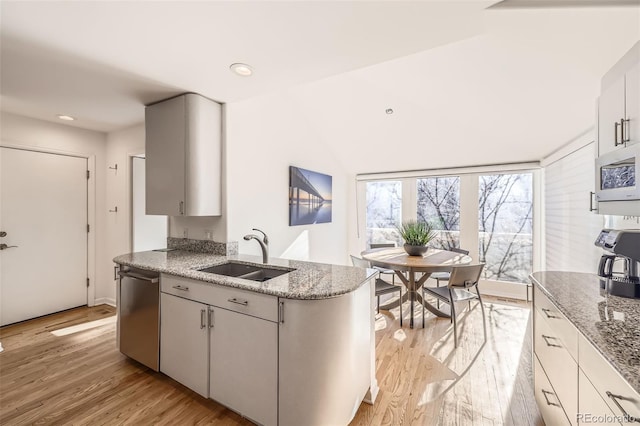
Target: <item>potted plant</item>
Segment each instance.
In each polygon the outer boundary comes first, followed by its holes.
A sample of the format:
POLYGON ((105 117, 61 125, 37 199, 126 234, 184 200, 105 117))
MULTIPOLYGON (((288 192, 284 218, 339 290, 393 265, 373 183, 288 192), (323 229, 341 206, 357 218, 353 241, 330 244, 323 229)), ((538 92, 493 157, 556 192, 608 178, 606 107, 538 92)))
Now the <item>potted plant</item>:
POLYGON ((435 237, 435 233, 430 223, 414 221, 403 222, 402 225, 396 228, 405 242, 404 247, 405 251, 411 256, 422 256, 428 249, 427 244, 435 237))

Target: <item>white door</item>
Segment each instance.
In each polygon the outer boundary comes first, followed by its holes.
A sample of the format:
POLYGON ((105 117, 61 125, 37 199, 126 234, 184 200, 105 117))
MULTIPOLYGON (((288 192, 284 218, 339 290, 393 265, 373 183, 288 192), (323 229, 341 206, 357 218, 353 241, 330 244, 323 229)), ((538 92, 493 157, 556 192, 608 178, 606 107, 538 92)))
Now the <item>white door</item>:
POLYGON ((0 251, 0 324, 5 325, 87 304, 87 160, 82 158, 1 147, 0 153, 0 230, 7 235, 0 238, 0 243, 10 246, 0 251))

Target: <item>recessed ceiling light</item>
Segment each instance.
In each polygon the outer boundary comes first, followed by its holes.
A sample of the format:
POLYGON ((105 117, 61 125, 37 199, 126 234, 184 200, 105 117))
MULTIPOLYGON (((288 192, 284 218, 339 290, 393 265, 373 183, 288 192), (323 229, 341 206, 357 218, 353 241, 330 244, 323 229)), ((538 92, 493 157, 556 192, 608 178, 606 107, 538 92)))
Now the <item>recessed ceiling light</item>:
POLYGON ((247 77, 252 75, 253 73, 252 67, 248 65, 243 63, 235 63, 230 66, 231 70, 236 74, 240 76, 247 77))
POLYGON ((393 109, 389 108, 388 108, 385 110, 386 114, 392 114, 394 113, 393 109))
POLYGON ((56 117, 62 120, 69 121, 74 121, 75 119, 74 117, 67 115, 62 115, 60 114, 56 117))

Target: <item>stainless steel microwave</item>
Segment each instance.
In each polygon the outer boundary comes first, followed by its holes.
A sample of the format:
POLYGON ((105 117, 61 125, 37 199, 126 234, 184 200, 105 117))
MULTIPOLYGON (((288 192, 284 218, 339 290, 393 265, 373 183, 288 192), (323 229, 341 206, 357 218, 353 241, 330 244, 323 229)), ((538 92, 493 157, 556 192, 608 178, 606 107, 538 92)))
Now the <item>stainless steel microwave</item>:
POLYGON ((637 179, 638 171, 640 171, 640 142, 636 144, 615 150, 604 154, 596 159, 596 199, 599 201, 613 201, 640 200, 640 184, 637 179))

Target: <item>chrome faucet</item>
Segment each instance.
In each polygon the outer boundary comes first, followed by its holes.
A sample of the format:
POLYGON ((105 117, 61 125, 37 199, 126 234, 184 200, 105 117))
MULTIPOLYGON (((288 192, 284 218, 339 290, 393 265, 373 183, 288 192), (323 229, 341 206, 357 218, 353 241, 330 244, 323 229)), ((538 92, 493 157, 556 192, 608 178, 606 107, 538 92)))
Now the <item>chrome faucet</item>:
POLYGON ((262 231, 256 228, 251 229, 262 233, 263 237, 262 239, 258 236, 254 234, 250 234, 243 236, 244 240, 249 241, 254 238, 259 243, 262 250, 263 259, 263 263, 266 264, 268 263, 268 256, 269 258, 268 247, 269 241, 267 235, 262 231))

